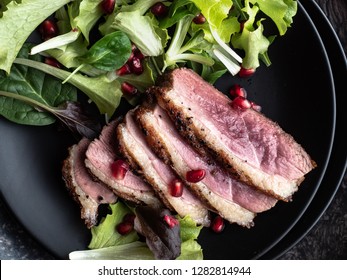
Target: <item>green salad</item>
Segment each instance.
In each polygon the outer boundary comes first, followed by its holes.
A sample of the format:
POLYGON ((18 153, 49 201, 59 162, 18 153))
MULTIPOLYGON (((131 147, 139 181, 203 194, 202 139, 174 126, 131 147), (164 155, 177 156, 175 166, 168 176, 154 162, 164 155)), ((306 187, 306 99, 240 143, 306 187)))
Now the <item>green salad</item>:
MULTIPOLYGON (((247 76, 254 74, 257 68, 272 65, 267 51, 276 37, 283 36, 291 25, 297 10, 297 0, 176 0, 170 1, 146 0, 5 0, 0 2, 0 115, 13 122, 26 125, 49 125, 59 120, 73 131, 83 136, 91 137, 100 130, 99 123, 89 117, 78 102, 79 95, 84 95, 107 120, 115 116, 122 99, 134 106, 139 102, 142 93, 155 82, 164 72, 177 67, 189 67, 212 85, 224 74, 247 76), (40 35, 41 40, 34 39, 40 35)), ((134 231, 131 235, 121 236, 114 231, 115 226, 125 215, 137 211, 120 202, 110 206, 110 212, 99 225, 92 228, 92 240, 87 251, 71 252, 70 259, 125 259, 152 259, 156 256, 134 231)), ((180 259, 203 259, 202 249, 196 241, 201 229, 189 217, 179 218, 181 231, 179 236, 181 249, 180 259)))

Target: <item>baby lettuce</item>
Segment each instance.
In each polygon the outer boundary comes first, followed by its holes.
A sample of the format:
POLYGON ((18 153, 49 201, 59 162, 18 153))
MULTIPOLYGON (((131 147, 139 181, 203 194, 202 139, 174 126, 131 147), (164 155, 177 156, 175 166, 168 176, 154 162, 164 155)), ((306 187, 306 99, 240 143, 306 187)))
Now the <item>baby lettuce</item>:
POLYGON ((4 70, 9 73, 13 62, 25 41, 38 25, 57 10, 71 1, 72 0, 56 0, 52 1, 42 0, 23 0, 19 3, 13 0, 6 5, 6 10, 2 12, 2 16, 0 19, 0 69, 4 70))
POLYGON ((113 30, 120 30, 126 33, 130 39, 145 56, 160 56, 164 51, 164 47, 168 38, 167 31, 159 28, 158 24, 154 18, 145 14, 155 3, 162 1, 160 0, 139 0, 130 5, 124 5, 112 15, 109 18, 100 28, 101 33, 105 35, 106 34, 113 30))
POLYGON ((245 56, 243 60, 243 66, 248 69, 251 68, 256 69, 260 64, 259 59, 260 55, 266 55, 270 42, 263 34, 263 26, 260 19, 256 23, 256 28, 255 25, 256 16, 259 10, 259 7, 255 5, 251 7, 247 0, 243 10, 248 14, 248 19, 249 20, 245 21, 243 29, 241 33, 234 34, 231 40, 232 44, 236 48, 243 49, 245 52, 245 56))
MULTIPOLYGON (((126 235, 120 235, 116 230, 116 225, 121 222, 126 214, 133 213, 134 209, 130 208, 120 201, 109 206, 110 213, 105 216, 101 221, 99 225, 93 227, 91 231, 92 233, 92 238, 87 250, 74 251, 69 254, 69 258, 73 260, 151 260, 155 259, 154 255, 145 242, 139 241, 139 237, 136 231, 133 231, 126 235)), ((196 241, 202 227, 197 225, 190 217, 187 216, 183 218, 176 217, 178 218, 180 225, 181 255, 176 259, 185 260, 201 260, 203 257, 201 246, 196 241)))
POLYGON ((262 12, 271 18, 276 25, 278 29, 280 35, 284 35, 286 33, 287 29, 291 24, 293 22, 292 17, 296 14, 297 10, 297 2, 290 0, 250 0, 248 1, 254 5, 257 5, 262 12))
POLYGON ((90 32, 96 23, 103 15, 102 11, 100 8, 100 4, 102 0, 75 0, 67 5, 68 14, 66 14, 65 6, 56 12, 56 17, 58 20, 58 24, 61 34, 46 41, 32 48, 31 54, 34 54, 53 49, 60 49, 65 50, 65 47, 74 42, 81 37, 85 40, 87 45, 90 41, 90 32))

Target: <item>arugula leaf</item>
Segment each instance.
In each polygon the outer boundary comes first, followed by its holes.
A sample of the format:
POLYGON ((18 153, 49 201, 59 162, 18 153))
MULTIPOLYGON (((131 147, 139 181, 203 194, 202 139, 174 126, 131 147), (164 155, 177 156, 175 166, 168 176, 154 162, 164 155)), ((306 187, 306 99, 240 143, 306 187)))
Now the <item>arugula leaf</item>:
MULTIPOLYGON (((3 92, 0 95, 0 114, 12 121, 17 123, 31 125, 47 125, 53 123, 56 119, 50 114, 30 105, 26 102, 21 101, 10 97, 10 95, 5 96, 4 92, 12 93, 13 96, 22 96, 47 106, 57 106, 67 101, 77 101, 77 92, 76 88, 69 85, 62 85, 60 81, 49 75, 47 75, 41 71, 24 66, 14 64, 11 69, 10 75, 7 76, 4 72, 0 72, 0 90, 3 92)), ((19 57, 27 57, 29 52, 30 46, 26 43, 19 53, 19 57)), ((38 55, 31 58, 36 60, 40 60, 40 56, 38 55)))
POLYGON ((7 10, 4 11, 0 20, 0 64, 0 69, 2 69, 9 73, 13 62, 22 46, 29 36, 40 23, 61 7, 70 2, 72 0, 57 0, 53 1, 41 0, 23 0, 18 4, 15 0, 6 5, 7 10))

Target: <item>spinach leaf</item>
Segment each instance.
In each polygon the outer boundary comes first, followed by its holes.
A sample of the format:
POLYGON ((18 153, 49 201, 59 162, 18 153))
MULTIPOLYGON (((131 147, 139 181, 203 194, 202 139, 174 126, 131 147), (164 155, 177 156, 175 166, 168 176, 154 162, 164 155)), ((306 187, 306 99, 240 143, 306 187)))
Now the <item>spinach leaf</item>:
MULTIPOLYGON (((76 88, 68 84, 64 85, 58 80, 51 76, 44 73, 44 72, 21 65, 14 64, 11 69, 9 76, 1 70, 0 75, 0 91, 7 92, 28 98, 46 106, 57 106, 66 101, 75 101, 77 98, 77 92, 76 88)), ((45 111, 20 100, 17 98, 11 98, 2 94, 0 96, 0 115, 16 123, 30 125, 47 125, 55 122, 55 117, 45 111)), ((18 54, 19 57, 28 57, 30 46, 29 44, 25 44, 18 54)), ((32 56, 32 60, 40 61, 40 56, 32 56)))
POLYGON ((126 63, 130 56, 132 51, 131 43, 129 39, 125 33, 120 31, 116 31, 105 36, 94 44, 88 51, 85 55, 81 57, 81 61, 85 64, 89 64, 99 69, 107 71, 112 71, 118 69, 126 63))

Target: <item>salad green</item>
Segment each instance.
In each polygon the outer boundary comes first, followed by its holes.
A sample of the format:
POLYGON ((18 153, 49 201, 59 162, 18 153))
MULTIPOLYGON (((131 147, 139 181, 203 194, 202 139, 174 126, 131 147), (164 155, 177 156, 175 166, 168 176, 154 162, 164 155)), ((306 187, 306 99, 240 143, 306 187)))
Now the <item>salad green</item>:
MULTIPOLYGON (((75 251, 69 254, 70 259, 100 260, 105 259, 111 260, 120 259, 142 260, 149 259, 155 259, 153 253, 148 247, 145 242, 140 241, 140 239, 135 230, 125 235, 121 235, 116 231, 116 227, 124 218, 127 214, 131 214, 135 211, 121 202, 117 202, 117 203, 109 205, 110 211, 102 220, 98 226, 94 226, 91 230, 92 238, 87 250, 75 251)), ((189 217, 187 216, 183 218, 177 217, 180 229, 180 233, 181 255, 176 259, 185 260, 199 260, 203 259, 202 249, 196 240, 197 239, 202 227, 195 224, 195 222, 189 217)))
MULTIPOLYGON (((235 76, 242 68, 255 70, 263 63, 268 66, 272 63, 267 52, 275 38, 284 35, 293 22, 293 18, 297 11, 297 0, 175 0, 171 1, 149 0, 131 0, 117 1, 112 12, 106 14, 101 7, 102 0, 3 0, 0 5, 0 115, 14 122, 29 125, 48 125, 59 119, 71 129, 89 138, 100 128, 83 111, 77 102, 78 94, 84 94, 97 108, 99 112, 109 118, 115 115, 123 97, 132 105, 136 105, 141 96, 128 95, 122 91, 122 84, 127 83, 135 87, 141 93, 154 84, 156 80, 163 72, 176 67, 190 67, 208 82, 213 83, 227 72, 235 76), (25 43, 46 18, 55 19, 60 33, 54 37, 35 45, 25 43), (168 12, 165 16, 158 16, 151 11, 151 6, 160 2, 167 6, 168 12), (61 69, 44 63, 45 57, 53 58, 60 63, 61 69), (128 71, 130 61, 134 61, 135 56, 137 72, 128 71), (197 15, 202 15, 205 21, 199 22, 195 20, 197 15), (275 29, 266 27, 273 25, 275 29)), ((140 241, 138 235, 135 231, 123 237, 115 231, 115 225, 120 222, 125 213, 134 211, 121 202, 109 206, 112 213, 104 218, 100 224, 92 229, 92 239, 88 250, 71 252, 70 259, 126 259, 153 259, 154 255, 146 244, 140 241)), ((202 247, 196 241, 201 229, 188 217, 178 218, 180 229, 181 254, 177 259, 203 259, 202 247)))
POLYGON ((120 103, 121 97, 125 97, 133 105, 137 98, 126 96, 121 92, 121 83, 128 82, 142 91, 155 82, 157 76, 167 69, 184 66, 191 67, 209 82, 214 82, 227 71, 236 76, 241 67, 255 69, 260 66, 260 59, 267 65, 271 64, 267 51, 275 36, 285 34, 292 23, 292 18, 296 14, 297 4, 295 0, 214 0, 210 1, 196 0, 178 0, 170 1, 148 0, 133 0, 117 2, 112 13, 104 14, 100 6, 102 0, 49 1, 45 0, 5 1, 1 7, 0 30, 0 68, 9 75, 13 63, 21 63, 30 67, 34 67, 70 83, 86 94, 96 105, 101 113, 111 117, 120 103), (36 61, 32 63, 16 59, 21 47, 42 21, 52 15, 56 17, 60 34, 33 47, 30 52, 31 56, 38 53, 53 57, 63 65, 65 69, 51 69, 36 61), (115 70, 125 64, 131 54, 130 41, 138 48, 144 57, 145 72, 141 75, 119 76, 115 70), (167 6, 169 11, 167 17, 156 17, 149 8, 161 1, 167 6), (277 26, 278 34, 264 35, 265 29, 263 23, 270 20, 277 26), (205 17, 206 21, 201 24, 194 23, 194 17, 200 13, 205 17), (98 31, 99 40, 95 42, 90 35, 98 31), (239 54, 231 48, 240 49, 239 54))

